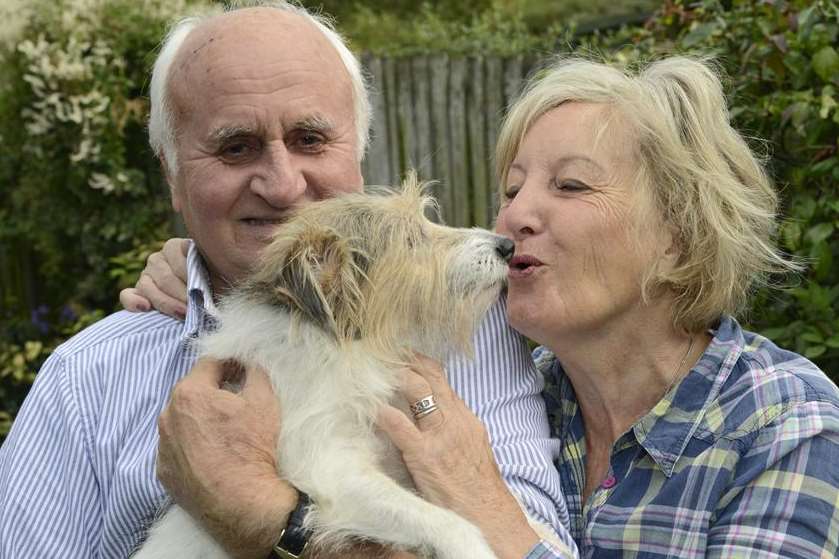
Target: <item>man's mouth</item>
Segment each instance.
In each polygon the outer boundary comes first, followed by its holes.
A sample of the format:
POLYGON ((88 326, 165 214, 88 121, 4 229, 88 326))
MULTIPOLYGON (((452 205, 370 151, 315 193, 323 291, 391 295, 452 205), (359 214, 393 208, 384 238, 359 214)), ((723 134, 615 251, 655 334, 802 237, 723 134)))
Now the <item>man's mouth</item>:
POLYGON ((530 255, 515 255, 510 261, 508 265, 509 269, 508 277, 513 278, 522 278, 531 275, 537 268, 542 266, 543 264, 539 259, 530 255))
POLYGON ((272 226, 279 225, 284 221, 281 219, 251 218, 245 218, 241 220, 241 221, 250 226, 272 226))

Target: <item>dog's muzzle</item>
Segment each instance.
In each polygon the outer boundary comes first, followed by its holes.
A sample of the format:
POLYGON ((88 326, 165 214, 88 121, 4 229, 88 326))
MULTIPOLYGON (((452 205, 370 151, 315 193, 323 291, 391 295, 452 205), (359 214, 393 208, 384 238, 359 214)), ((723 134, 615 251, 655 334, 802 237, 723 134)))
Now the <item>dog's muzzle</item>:
POLYGON ((503 260, 508 263, 512 259, 515 250, 515 246, 514 242, 510 239, 505 237, 499 237, 496 243, 496 251, 503 260))

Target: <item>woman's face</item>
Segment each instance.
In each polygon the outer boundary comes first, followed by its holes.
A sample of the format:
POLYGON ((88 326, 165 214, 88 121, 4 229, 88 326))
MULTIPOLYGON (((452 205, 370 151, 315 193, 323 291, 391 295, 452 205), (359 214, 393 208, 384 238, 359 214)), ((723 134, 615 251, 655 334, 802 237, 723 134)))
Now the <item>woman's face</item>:
POLYGON ((601 124, 608 115, 605 105, 571 102, 559 106, 540 117, 528 131, 511 166, 505 186, 506 195, 497 219, 497 232, 514 239, 516 247, 509 274, 508 311, 511 324, 523 334, 543 344, 606 332, 605 328, 644 328, 638 323, 643 274, 656 258, 664 254, 670 238, 658 224, 639 223, 637 208, 643 192, 632 181, 637 168, 632 144, 633 140, 624 123, 616 120, 598 137, 601 124))

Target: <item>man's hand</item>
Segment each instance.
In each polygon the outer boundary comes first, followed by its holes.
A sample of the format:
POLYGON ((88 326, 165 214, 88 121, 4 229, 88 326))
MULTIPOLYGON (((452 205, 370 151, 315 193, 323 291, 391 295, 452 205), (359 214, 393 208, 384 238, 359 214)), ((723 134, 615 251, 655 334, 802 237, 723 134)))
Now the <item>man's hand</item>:
POLYGON ((190 239, 173 238, 166 241, 161 251, 153 253, 149 256, 145 267, 135 287, 123 289, 119 296, 121 305, 127 310, 133 312, 149 311, 153 308, 167 315, 184 320, 186 311, 187 287, 186 258, 190 244, 190 239))
POLYGON ((158 476, 174 500, 203 524, 219 543, 238 558, 264 558, 278 537, 297 501, 297 492, 277 475, 275 452, 280 422, 280 410, 267 376, 260 370, 247 370, 241 393, 233 393, 219 388, 230 376, 222 362, 201 359, 172 392, 171 400, 159 419, 160 442, 157 468, 158 476))

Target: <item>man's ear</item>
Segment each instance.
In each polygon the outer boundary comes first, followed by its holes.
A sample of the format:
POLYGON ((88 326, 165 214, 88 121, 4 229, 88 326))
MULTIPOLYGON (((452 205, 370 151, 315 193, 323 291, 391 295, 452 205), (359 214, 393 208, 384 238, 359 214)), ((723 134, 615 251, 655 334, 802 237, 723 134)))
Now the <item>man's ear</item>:
POLYGON ((336 340, 340 342, 356 339, 361 335, 362 314, 362 284, 366 279, 364 267, 365 259, 351 247, 350 242, 333 231, 322 228, 310 228, 294 240, 273 286, 273 292, 278 302, 296 312, 333 335, 336 340))
POLYGON ((161 170, 166 182, 169 187, 171 204, 174 212, 179 213, 181 212, 181 202, 178 196, 178 192, 175 184, 175 178, 170 171, 170 167, 164 154, 160 154, 159 158, 161 170))

